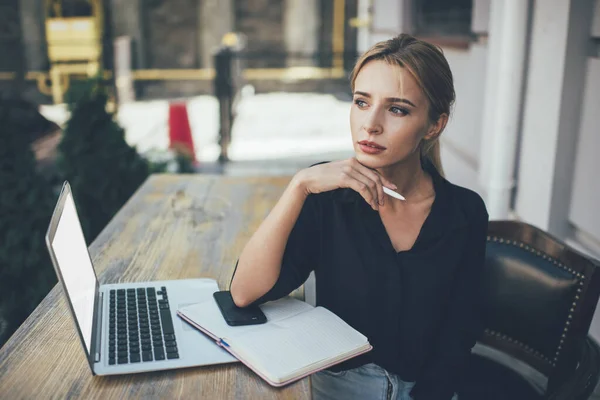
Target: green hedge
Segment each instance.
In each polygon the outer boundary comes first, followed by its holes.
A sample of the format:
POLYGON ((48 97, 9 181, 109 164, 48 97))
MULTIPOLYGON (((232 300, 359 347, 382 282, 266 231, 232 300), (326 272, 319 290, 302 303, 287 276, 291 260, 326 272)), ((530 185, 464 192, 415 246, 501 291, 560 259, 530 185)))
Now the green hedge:
POLYGON ((0 346, 35 308, 57 281, 45 244, 45 236, 56 198, 51 186, 36 171, 36 164, 34 155, 30 148, 31 134, 31 121, 23 113, 23 109, 15 106, 15 102, 0 101, 0 296, 0 346))
POLYGON ((71 92, 69 96, 71 116, 63 133, 63 138, 59 146, 59 154, 58 166, 64 179, 70 182, 88 245, 92 242, 110 220, 152 172, 150 164, 135 151, 137 150, 126 143, 124 130, 116 123, 111 113, 107 112, 107 94, 100 82, 92 80, 80 86, 76 92, 71 92))

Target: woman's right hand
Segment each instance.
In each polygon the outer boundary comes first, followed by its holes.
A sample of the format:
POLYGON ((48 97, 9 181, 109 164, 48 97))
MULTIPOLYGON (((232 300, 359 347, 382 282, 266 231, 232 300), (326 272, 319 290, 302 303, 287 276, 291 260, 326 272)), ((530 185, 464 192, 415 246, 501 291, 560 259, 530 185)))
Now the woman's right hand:
POLYGON ((378 210, 380 205, 384 205, 384 198, 383 185, 391 189, 397 189, 395 185, 383 177, 375 171, 362 165, 354 157, 350 159, 316 165, 298 172, 296 177, 306 194, 315 194, 329 191, 341 188, 351 188, 360 194, 374 210, 378 210))

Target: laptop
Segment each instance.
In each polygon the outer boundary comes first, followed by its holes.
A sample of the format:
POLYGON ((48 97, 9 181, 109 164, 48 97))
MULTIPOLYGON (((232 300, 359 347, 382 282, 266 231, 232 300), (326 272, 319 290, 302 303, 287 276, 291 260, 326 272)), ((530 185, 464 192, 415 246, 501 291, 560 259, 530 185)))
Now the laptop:
POLYGON ((100 285, 89 254, 69 183, 65 181, 52 217, 46 237, 46 243, 59 280, 62 285, 87 359, 94 375, 114 375, 236 362, 237 360, 207 337, 179 318, 176 313, 177 308, 211 299, 213 293, 219 290, 216 281, 211 279, 194 279, 125 283, 100 285))

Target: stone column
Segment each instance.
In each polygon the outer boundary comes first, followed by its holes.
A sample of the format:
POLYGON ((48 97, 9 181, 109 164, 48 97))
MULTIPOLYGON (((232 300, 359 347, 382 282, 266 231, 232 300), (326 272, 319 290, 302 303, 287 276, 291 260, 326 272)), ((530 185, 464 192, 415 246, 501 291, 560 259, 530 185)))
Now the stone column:
POLYGON ((386 40, 401 33, 412 33, 414 29, 414 0, 373 0, 372 5, 373 8, 370 41, 370 45, 374 44, 380 41, 386 40))
POLYGON ((287 62, 287 66, 314 66, 317 57, 318 43, 319 15, 318 4, 318 0, 285 0, 284 5, 284 36, 286 52, 288 53, 287 62))
POLYGON ((134 68, 142 69, 147 67, 147 58, 145 44, 143 24, 144 17, 142 0, 110 0, 112 8, 112 20, 113 34, 114 38, 122 36, 127 36, 131 38, 133 56, 134 60, 133 64, 134 68))
POLYGON ((566 237, 571 230, 568 221, 575 160, 582 106, 594 6, 594 0, 546 0, 535 2, 529 60, 522 132, 522 140, 516 204, 516 213, 526 221, 560 237, 566 237))
POLYGON ((225 34, 234 30, 234 15, 233 0, 200 0, 199 15, 199 28, 198 32, 199 38, 198 42, 200 47, 200 60, 202 68, 211 68, 213 65, 213 55, 215 50, 221 43, 222 38, 225 34))
POLYGON ((488 55, 485 109, 486 117, 482 131, 486 133, 482 139, 482 149, 487 152, 482 158, 486 167, 481 169, 481 177, 486 193, 486 201, 491 219, 507 219, 509 215, 511 194, 514 186, 513 178, 520 119, 524 64, 526 59, 526 54, 528 23, 528 2, 523 0, 494 0, 492 11, 493 15, 490 47, 488 55))
POLYGON ((45 13, 44 2, 37 0, 19 0, 20 16, 22 36, 22 45, 24 46, 25 66, 27 71, 41 71, 46 69, 47 53, 47 49, 45 35, 45 13))

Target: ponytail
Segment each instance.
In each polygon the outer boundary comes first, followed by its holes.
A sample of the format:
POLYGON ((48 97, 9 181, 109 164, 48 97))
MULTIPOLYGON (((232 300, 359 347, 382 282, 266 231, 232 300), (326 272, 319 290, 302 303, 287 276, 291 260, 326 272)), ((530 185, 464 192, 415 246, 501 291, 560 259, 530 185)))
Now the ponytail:
POLYGON ((430 141, 424 140, 424 141, 421 147, 421 159, 423 164, 428 162, 436 169, 440 176, 444 177, 444 173, 441 160, 441 148, 439 138, 430 141))

